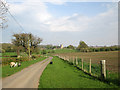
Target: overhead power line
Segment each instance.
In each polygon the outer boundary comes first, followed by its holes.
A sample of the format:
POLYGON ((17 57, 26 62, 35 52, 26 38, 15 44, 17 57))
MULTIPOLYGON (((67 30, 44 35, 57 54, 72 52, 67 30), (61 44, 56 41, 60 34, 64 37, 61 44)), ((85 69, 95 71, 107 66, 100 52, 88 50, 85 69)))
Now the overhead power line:
POLYGON ((7 10, 10 15, 16 23, 17 23, 21 30, 23 30, 25 32, 24 28, 22 26, 11 13, 4 3, 5 2, 1 1, 4 6, 7 10))
POLYGON ((21 25, 15 18, 10 12, 8 9, 8 12, 14 20, 24 32, 25 32, 25 31, 21 25))

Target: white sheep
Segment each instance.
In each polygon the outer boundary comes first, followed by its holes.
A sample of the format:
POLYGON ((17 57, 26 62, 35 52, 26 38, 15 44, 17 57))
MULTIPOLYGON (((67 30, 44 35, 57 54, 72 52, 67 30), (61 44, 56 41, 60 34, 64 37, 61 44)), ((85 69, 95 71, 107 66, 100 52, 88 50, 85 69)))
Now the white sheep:
POLYGON ((16 67, 17 66, 17 62, 15 63, 16 62, 11 62, 10 65, 10 67, 14 67, 12 66, 16 67))
POLYGON ((14 66, 15 68, 17 65, 17 61, 14 66))

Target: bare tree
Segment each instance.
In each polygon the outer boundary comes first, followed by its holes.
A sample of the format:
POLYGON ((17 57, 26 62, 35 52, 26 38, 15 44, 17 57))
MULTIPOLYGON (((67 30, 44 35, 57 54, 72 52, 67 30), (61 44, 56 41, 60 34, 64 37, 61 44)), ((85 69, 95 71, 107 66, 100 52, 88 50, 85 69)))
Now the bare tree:
POLYGON ((7 22, 6 14, 8 11, 8 7, 7 9, 8 6, 6 2, 1 0, 0 1, 0 28, 4 29, 5 28, 9 25, 5 25, 6 21, 7 22))

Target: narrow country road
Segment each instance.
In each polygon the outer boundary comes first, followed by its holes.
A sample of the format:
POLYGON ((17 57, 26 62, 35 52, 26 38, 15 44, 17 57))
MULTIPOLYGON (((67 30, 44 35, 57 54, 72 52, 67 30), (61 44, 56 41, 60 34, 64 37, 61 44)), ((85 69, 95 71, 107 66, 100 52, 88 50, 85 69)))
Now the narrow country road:
POLYGON ((22 70, 21 71, 14 74, 8 77, 4 78, 3 77, 2 84, 2 88, 38 88, 40 77, 43 71, 48 64, 52 59, 52 57, 50 57, 42 61, 32 65, 22 70))

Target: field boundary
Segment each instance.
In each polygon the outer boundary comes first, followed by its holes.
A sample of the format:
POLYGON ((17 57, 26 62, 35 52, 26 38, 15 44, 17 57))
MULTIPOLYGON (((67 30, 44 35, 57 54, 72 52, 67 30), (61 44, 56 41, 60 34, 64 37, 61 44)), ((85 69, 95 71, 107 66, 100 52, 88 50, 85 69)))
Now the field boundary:
MULTIPOLYGON (((108 84, 116 84, 117 86, 120 86, 120 82, 119 82, 120 80, 117 80, 116 82, 114 80, 108 80, 108 78, 107 79, 102 76, 100 76, 95 74, 93 74, 87 71, 86 69, 83 69, 83 63, 81 67, 78 65, 78 62, 76 62, 77 59, 75 59, 73 58, 71 59, 71 58, 67 58, 62 56, 59 56, 59 55, 54 55, 56 56, 62 60, 73 66, 72 65, 78 69, 84 72, 86 74, 93 77, 93 78, 96 78, 98 80, 102 81, 102 82, 108 83, 108 84), (73 59, 73 60, 72 59, 73 59)), ((90 59, 91 60, 91 59, 90 59)), ((85 63, 85 62, 84 63, 85 63)), ((102 73, 102 72, 101 72, 102 73)), ((106 73, 107 73, 107 72, 106 73)))

